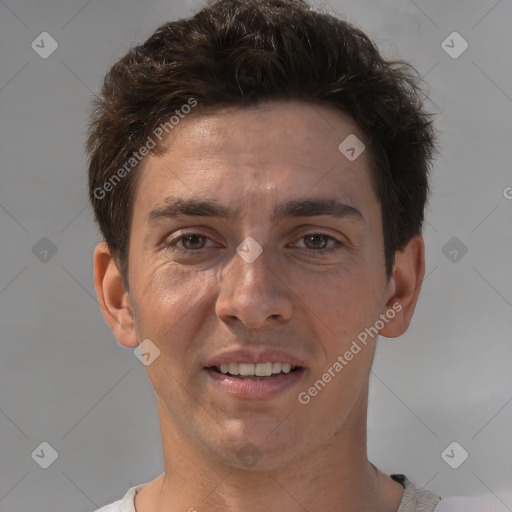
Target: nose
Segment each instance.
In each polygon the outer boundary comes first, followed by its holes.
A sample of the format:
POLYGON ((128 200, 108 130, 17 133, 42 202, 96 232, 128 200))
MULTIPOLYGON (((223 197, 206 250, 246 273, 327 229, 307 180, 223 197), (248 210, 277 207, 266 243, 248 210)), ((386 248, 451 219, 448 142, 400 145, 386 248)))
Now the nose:
POLYGON ((247 328, 256 329, 288 320, 292 317, 293 309, 292 292, 286 285, 283 276, 275 267, 271 268, 268 252, 266 248, 255 260, 249 263, 236 253, 229 265, 225 270, 216 304, 216 315, 226 324, 232 326, 238 322, 242 322, 247 328))

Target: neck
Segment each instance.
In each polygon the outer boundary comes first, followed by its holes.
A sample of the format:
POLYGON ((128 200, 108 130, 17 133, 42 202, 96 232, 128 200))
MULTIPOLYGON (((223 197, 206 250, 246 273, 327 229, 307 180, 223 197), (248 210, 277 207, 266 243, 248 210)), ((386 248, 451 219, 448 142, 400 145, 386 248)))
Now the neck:
POLYGON ((240 469, 215 458, 191 443, 186 434, 169 421, 165 421, 160 410, 165 472, 136 496, 136 512, 173 512, 177 511, 202 512, 237 512, 241 510, 252 512, 266 512, 270 510, 280 510, 288 512, 303 512, 307 510, 321 510, 325 512, 345 512, 357 510, 371 510, 377 512, 396 512, 402 499, 403 487, 388 476, 383 474, 368 461, 366 449, 366 404, 361 405, 351 423, 332 436, 329 441, 295 462, 279 468, 259 468, 258 464, 249 468, 240 469))

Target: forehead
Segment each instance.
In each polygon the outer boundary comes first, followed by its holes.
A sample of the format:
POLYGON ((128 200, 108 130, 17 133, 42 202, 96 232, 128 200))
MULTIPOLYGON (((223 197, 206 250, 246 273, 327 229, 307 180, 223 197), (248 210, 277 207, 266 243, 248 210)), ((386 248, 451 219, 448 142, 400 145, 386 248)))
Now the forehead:
POLYGON ((229 107, 206 114, 196 114, 184 118, 163 143, 167 151, 177 149, 183 157, 199 158, 203 156, 211 156, 217 150, 234 158, 249 153, 259 156, 261 160, 273 149, 280 149, 272 154, 272 161, 281 161, 300 160, 305 154, 314 151, 324 151, 325 158, 338 158, 340 154, 338 146, 348 135, 355 135, 363 141, 364 137, 355 121, 348 115, 330 106, 296 101, 279 101, 275 100, 248 107, 229 107), (301 154, 282 152, 285 148, 297 149, 298 145, 302 147, 301 154), (193 142, 194 147, 186 142, 193 142))
POLYGON ((242 208, 250 203, 262 206, 289 196, 305 197, 333 194, 356 207, 357 195, 372 194, 368 155, 365 150, 355 159, 347 158, 343 141, 361 143, 355 150, 360 151, 363 146, 364 137, 358 126, 348 115, 323 105, 290 101, 284 102, 274 101, 248 108, 228 108, 207 114, 197 114, 183 119, 168 136, 161 154, 148 156, 142 168, 135 203, 136 208, 150 209, 169 196, 185 196, 191 198, 211 198, 214 193, 222 202, 237 202, 242 208))

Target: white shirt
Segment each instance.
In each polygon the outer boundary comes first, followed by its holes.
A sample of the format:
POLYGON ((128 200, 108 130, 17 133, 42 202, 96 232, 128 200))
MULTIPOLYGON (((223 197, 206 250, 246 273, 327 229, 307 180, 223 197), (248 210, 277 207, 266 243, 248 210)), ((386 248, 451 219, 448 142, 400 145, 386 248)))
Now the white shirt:
MULTIPOLYGON (((403 475, 392 475, 393 478, 404 486, 404 492, 398 512, 486 512, 481 508, 477 509, 472 507, 468 499, 462 497, 444 498, 435 494, 428 490, 419 488, 412 483, 403 475)), ((94 512, 136 512, 134 501, 135 501, 135 495, 147 484, 143 484, 130 488, 122 499, 98 509, 94 512)), ((491 512, 491 508, 487 510, 491 512)))

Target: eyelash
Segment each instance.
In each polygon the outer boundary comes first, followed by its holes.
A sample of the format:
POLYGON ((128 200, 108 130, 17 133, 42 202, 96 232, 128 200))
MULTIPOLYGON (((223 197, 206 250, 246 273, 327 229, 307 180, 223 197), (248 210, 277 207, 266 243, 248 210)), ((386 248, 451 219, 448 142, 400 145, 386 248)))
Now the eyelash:
MULTIPOLYGON (((318 236, 327 237, 328 241, 334 241, 334 245, 328 248, 319 249, 299 248, 306 251, 307 251, 309 255, 322 256, 330 254, 337 251, 344 246, 344 244, 332 236, 325 233, 317 232, 312 232, 303 235, 299 239, 299 241, 308 236, 318 236)), ((165 248, 173 250, 177 249, 188 254, 196 254, 206 248, 203 248, 193 250, 175 245, 185 238, 195 235, 208 239, 210 237, 194 232, 186 232, 181 234, 177 237, 164 244, 165 248)))
POLYGON ((328 239, 327 242, 332 241, 335 243, 331 247, 322 249, 310 249, 306 247, 301 249, 306 251, 310 254, 317 256, 322 256, 330 254, 339 250, 344 244, 337 239, 332 236, 325 233, 317 232, 312 232, 304 235, 299 238, 299 241, 303 239, 308 236, 316 236, 325 237, 328 239))

